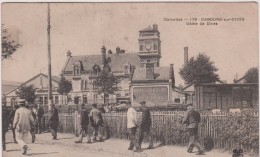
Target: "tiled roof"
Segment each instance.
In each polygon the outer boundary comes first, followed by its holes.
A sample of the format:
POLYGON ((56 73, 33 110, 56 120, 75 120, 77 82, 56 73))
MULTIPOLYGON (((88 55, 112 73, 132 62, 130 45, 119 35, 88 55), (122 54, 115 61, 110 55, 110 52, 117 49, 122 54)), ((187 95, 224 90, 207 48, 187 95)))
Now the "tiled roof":
MULTIPOLYGON (((155 67, 154 70, 155 80, 169 80, 170 66, 167 66, 163 67, 155 67)), ((133 81, 138 80, 146 80, 146 69, 144 68, 136 68, 134 72, 133 79, 132 79, 133 81)))
MULTIPOLYGON (((118 54, 106 54, 106 57, 110 57, 111 58, 111 62, 109 64, 113 72, 114 71, 123 71, 123 64, 124 66, 127 62, 128 63, 136 67, 140 67, 141 63, 138 53, 122 53, 118 54)), ((72 56, 69 60, 67 65, 66 65, 64 70, 67 71, 73 71, 73 65, 76 60, 78 60, 82 62, 83 68, 84 71, 88 70, 92 70, 92 67, 96 64, 102 67, 102 58, 101 54, 99 55, 92 55, 76 56, 72 56)))

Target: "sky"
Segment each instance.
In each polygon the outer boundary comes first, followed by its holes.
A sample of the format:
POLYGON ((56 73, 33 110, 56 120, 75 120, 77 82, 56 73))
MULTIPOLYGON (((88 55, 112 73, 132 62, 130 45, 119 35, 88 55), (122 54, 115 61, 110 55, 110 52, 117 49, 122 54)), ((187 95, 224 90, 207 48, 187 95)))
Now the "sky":
MULTIPOLYGON (((176 84, 184 84, 178 73, 184 62, 184 47, 189 46, 189 58, 197 55, 200 53, 204 53, 209 56, 219 70, 218 73, 221 79, 232 83, 236 72, 240 78, 250 68, 258 65, 258 16, 257 3, 251 3, 51 3, 51 45, 52 75, 59 75, 65 63, 67 57, 66 54, 68 50, 72 52, 72 56, 80 55, 101 54, 101 48, 103 45, 114 52, 117 46, 127 51, 125 53, 138 52, 138 31, 156 23, 160 32, 161 46, 161 66, 169 66, 169 64, 174 64, 176 84), (222 21, 217 21, 217 25, 207 25, 207 22, 213 18, 222 18, 222 21), (223 21, 224 19, 235 18, 242 21, 223 21), (187 25, 186 20, 192 22, 197 22, 197 25, 187 25), (199 25, 202 21, 206 25, 199 25), (181 18, 182 21, 173 21, 181 18), (205 18, 210 18, 206 22, 205 18)), ((2 80, 17 81, 23 82, 33 77, 41 72, 47 74, 48 67, 47 52, 47 3, 2 3, 1 10, 1 22, 13 35, 14 39, 18 40, 22 47, 17 50, 11 59, 3 60, 1 65, 2 71, 2 80)))

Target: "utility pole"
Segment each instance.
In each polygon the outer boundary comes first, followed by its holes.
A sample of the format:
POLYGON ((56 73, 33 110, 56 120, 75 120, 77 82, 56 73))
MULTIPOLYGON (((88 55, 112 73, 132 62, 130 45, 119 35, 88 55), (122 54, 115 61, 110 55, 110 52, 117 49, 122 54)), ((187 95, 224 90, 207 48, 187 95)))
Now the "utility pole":
POLYGON ((48 107, 50 111, 51 107, 50 105, 52 104, 52 86, 51 71, 51 44, 50 31, 51 27, 50 22, 50 6, 48 2, 48 13, 47 24, 48 22, 47 28, 48 44, 48 107))

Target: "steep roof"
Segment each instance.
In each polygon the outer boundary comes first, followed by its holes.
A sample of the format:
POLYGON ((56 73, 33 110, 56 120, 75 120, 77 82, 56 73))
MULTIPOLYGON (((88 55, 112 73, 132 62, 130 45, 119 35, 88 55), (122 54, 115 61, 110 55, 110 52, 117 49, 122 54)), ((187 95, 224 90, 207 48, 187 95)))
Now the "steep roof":
MULTIPOLYGON (((113 72, 114 71, 123 71, 123 64, 124 66, 127 62, 128 63, 135 66, 136 67, 140 67, 141 63, 138 53, 121 53, 119 54, 106 54, 106 57, 110 57, 111 58, 111 62, 109 64, 113 72)), ((101 68, 102 64, 102 58, 101 54, 99 55, 93 55, 75 56, 71 56, 69 60, 67 65, 65 66, 64 71, 73 71, 73 66, 75 61, 77 60, 81 61, 83 66, 83 70, 92 70, 92 67, 96 64, 100 66, 101 68)))
MULTIPOLYGON (((163 67, 155 67, 154 70, 155 80, 169 80, 170 66, 167 66, 163 67)), ((133 78, 132 79, 133 81, 138 80, 146 80, 146 68, 136 68, 134 72, 133 78)))

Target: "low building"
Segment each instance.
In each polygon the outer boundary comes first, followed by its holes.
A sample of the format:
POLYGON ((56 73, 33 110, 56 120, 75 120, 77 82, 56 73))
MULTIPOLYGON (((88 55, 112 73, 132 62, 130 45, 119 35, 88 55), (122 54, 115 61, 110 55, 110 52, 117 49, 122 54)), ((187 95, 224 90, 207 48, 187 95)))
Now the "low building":
MULTIPOLYGON (((18 103, 17 101, 19 97, 16 93, 17 90, 22 86, 26 86, 33 85, 33 86, 36 90, 36 96, 39 97, 40 100, 43 105, 48 105, 48 76, 42 73, 40 73, 27 81, 14 88, 7 93, 5 94, 6 104, 8 106, 13 106, 18 103)), ((61 98, 62 98, 57 91, 59 82, 59 77, 55 76, 52 76, 52 82, 53 90, 52 88, 53 99, 54 103, 59 104, 60 104, 61 98)))
POLYGON ((256 83, 245 83, 243 84, 198 84, 194 86, 195 88, 195 100, 197 108, 201 109, 202 108, 219 109, 240 108, 258 108, 259 104, 259 97, 258 84, 256 83))

